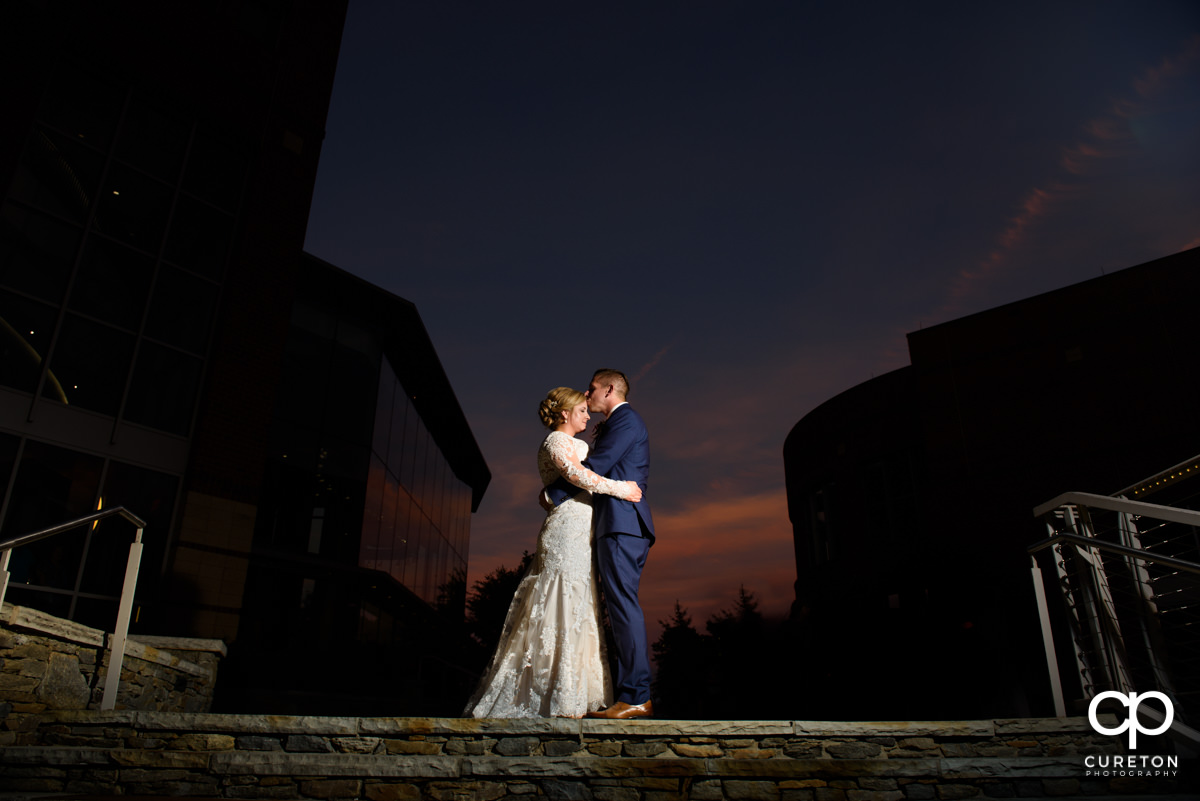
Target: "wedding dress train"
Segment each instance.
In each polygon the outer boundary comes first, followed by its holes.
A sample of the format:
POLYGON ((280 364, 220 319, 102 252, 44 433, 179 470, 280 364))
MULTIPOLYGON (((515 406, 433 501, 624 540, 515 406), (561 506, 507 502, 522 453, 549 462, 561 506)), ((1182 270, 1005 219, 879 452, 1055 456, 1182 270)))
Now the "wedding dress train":
POLYGON ((601 628, 598 594, 592 547, 592 491, 615 495, 621 484, 601 477, 577 465, 587 456, 587 443, 558 431, 552 431, 539 448, 538 467, 544 486, 563 476, 585 490, 561 503, 548 514, 539 534, 537 550, 528 572, 519 585, 509 609, 495 656, 464 713, 478 718, 576 717, 611 704, 612 689, 601 628), (577 459, 569 459, 573 449, 577 459))

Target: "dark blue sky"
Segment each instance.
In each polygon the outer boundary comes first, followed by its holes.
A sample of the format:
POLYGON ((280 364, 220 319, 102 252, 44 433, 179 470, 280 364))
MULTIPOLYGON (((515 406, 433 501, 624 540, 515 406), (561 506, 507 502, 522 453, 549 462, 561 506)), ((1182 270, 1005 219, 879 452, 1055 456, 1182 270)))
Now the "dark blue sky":
POLYGON ((792 598, 794 563, 783 489, 782 443, 792 425, 815 406, 857 383, 907 363, 907 332, 1200 245, 1200 4, 1193 2, 816 3, 802 2, 479 3, 351 1, 307 240, 307 250, 417 304, 495 478, 472 529, 471 580, 533 548, 541 515, 536 505, 537 402, 555 385, 585 386, 596 366, 618 367, 633 378, 631 398, 651 427, 653 455, 651 490, 660 535, 642 582, 648 618, 665 618, 676 597, 700 622, 734 600, 739 583, 758 594, 767 612, 783 612, 792 598))

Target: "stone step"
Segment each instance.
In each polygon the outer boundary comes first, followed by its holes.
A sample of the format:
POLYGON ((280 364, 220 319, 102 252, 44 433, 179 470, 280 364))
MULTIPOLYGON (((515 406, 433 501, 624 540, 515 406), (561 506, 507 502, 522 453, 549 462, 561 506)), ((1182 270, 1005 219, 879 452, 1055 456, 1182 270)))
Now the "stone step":
POLYGON ((51 794, 59 798, 138 795, 144 797, 367 799, 374 801, 456 801, 542 796, 557 801, 917 801, 970 798, 1105 797, 1199 798, 1200 766, 1138 745, 1146 764, 1133 770, 1101 768, 1126 755, 1122 738, 1097 735, 1084 718, 922 722, 498 720, 407 718, 357 718, 119 712, 51 712, 22 719, 16 730, 0 733, 0 788, 8 793, 51 794))

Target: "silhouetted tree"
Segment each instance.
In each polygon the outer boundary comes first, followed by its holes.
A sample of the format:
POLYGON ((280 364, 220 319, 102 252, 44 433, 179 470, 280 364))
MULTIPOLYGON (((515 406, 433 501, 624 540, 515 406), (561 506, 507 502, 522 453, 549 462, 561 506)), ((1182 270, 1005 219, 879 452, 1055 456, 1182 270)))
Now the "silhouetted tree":
POLYGON ((658 623, 663 627, 661 635, 652 647, 657 668, 654 689, 656 712, 662 716, 679 719, 706 718, 712 672, 709 668, 710 638, 701 634, 693 627, 691 618, 676 600, 672 618, 658 623))
POLYGON ((711 616, 705 625, 708 634, 698 632, 684 609, 677 602, 671 619, 660 622, 664 630, 653 646, 657 670, 655 701, 661 714, 684 719, 788 719, 793 718, 801 687, 800 676, 806 672, 799 660, 801 654, 792 642, 794 635, 784 622, 766 620, 759 610, 755 595, 742 586, 733 605, 711 616))
POLYGON ((470 635, 465 615, 466 593, 466 573, 463 568, 453 571, 449 580, 440 586, 435 604, 436 614, 430 625, 431 630, 427 636, 431 652, 468 675, 478 660, 478 645, 470 635))
POLYGON ((717 675, 718 690, 712 699, 709 709, 712 715, 720 719, 777 717, 762 698, 770 694, 771 683, 766 675, 773 671, 765 638, 764 621, 753 593, 747 591, 743 585, 739 587, 737 599, 732 607, 719 612, 707 621, 706 628, 712 639, 712 663, 717 675))
POLYGON ((447 620, 464 620, 464 613, 466 598, 466 570, 461 568, 453 571, 449 580, 443 584, 439 586, 436 607, 440 615, 447 620))
POLYGON ((519 583, 528 571, 535 555, 525 551, 521 561, 515 569, 509 569, 501 565, 473 585, 472 592, 466 601, 467 614, 466 623, 468 632, 479 645, 482 659, 479 665, 480 671, 496 649, 507 612, 519 583))

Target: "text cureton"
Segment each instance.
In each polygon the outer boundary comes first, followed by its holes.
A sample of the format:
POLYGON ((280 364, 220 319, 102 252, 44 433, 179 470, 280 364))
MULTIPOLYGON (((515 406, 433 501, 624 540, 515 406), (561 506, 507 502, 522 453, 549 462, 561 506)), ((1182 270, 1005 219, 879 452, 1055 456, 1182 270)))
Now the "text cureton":
POLYGON ((1178 768, 1178 755, 1088 755, 1085 759, 1085 768, 1119 769, 1142 768, 1178 768))

